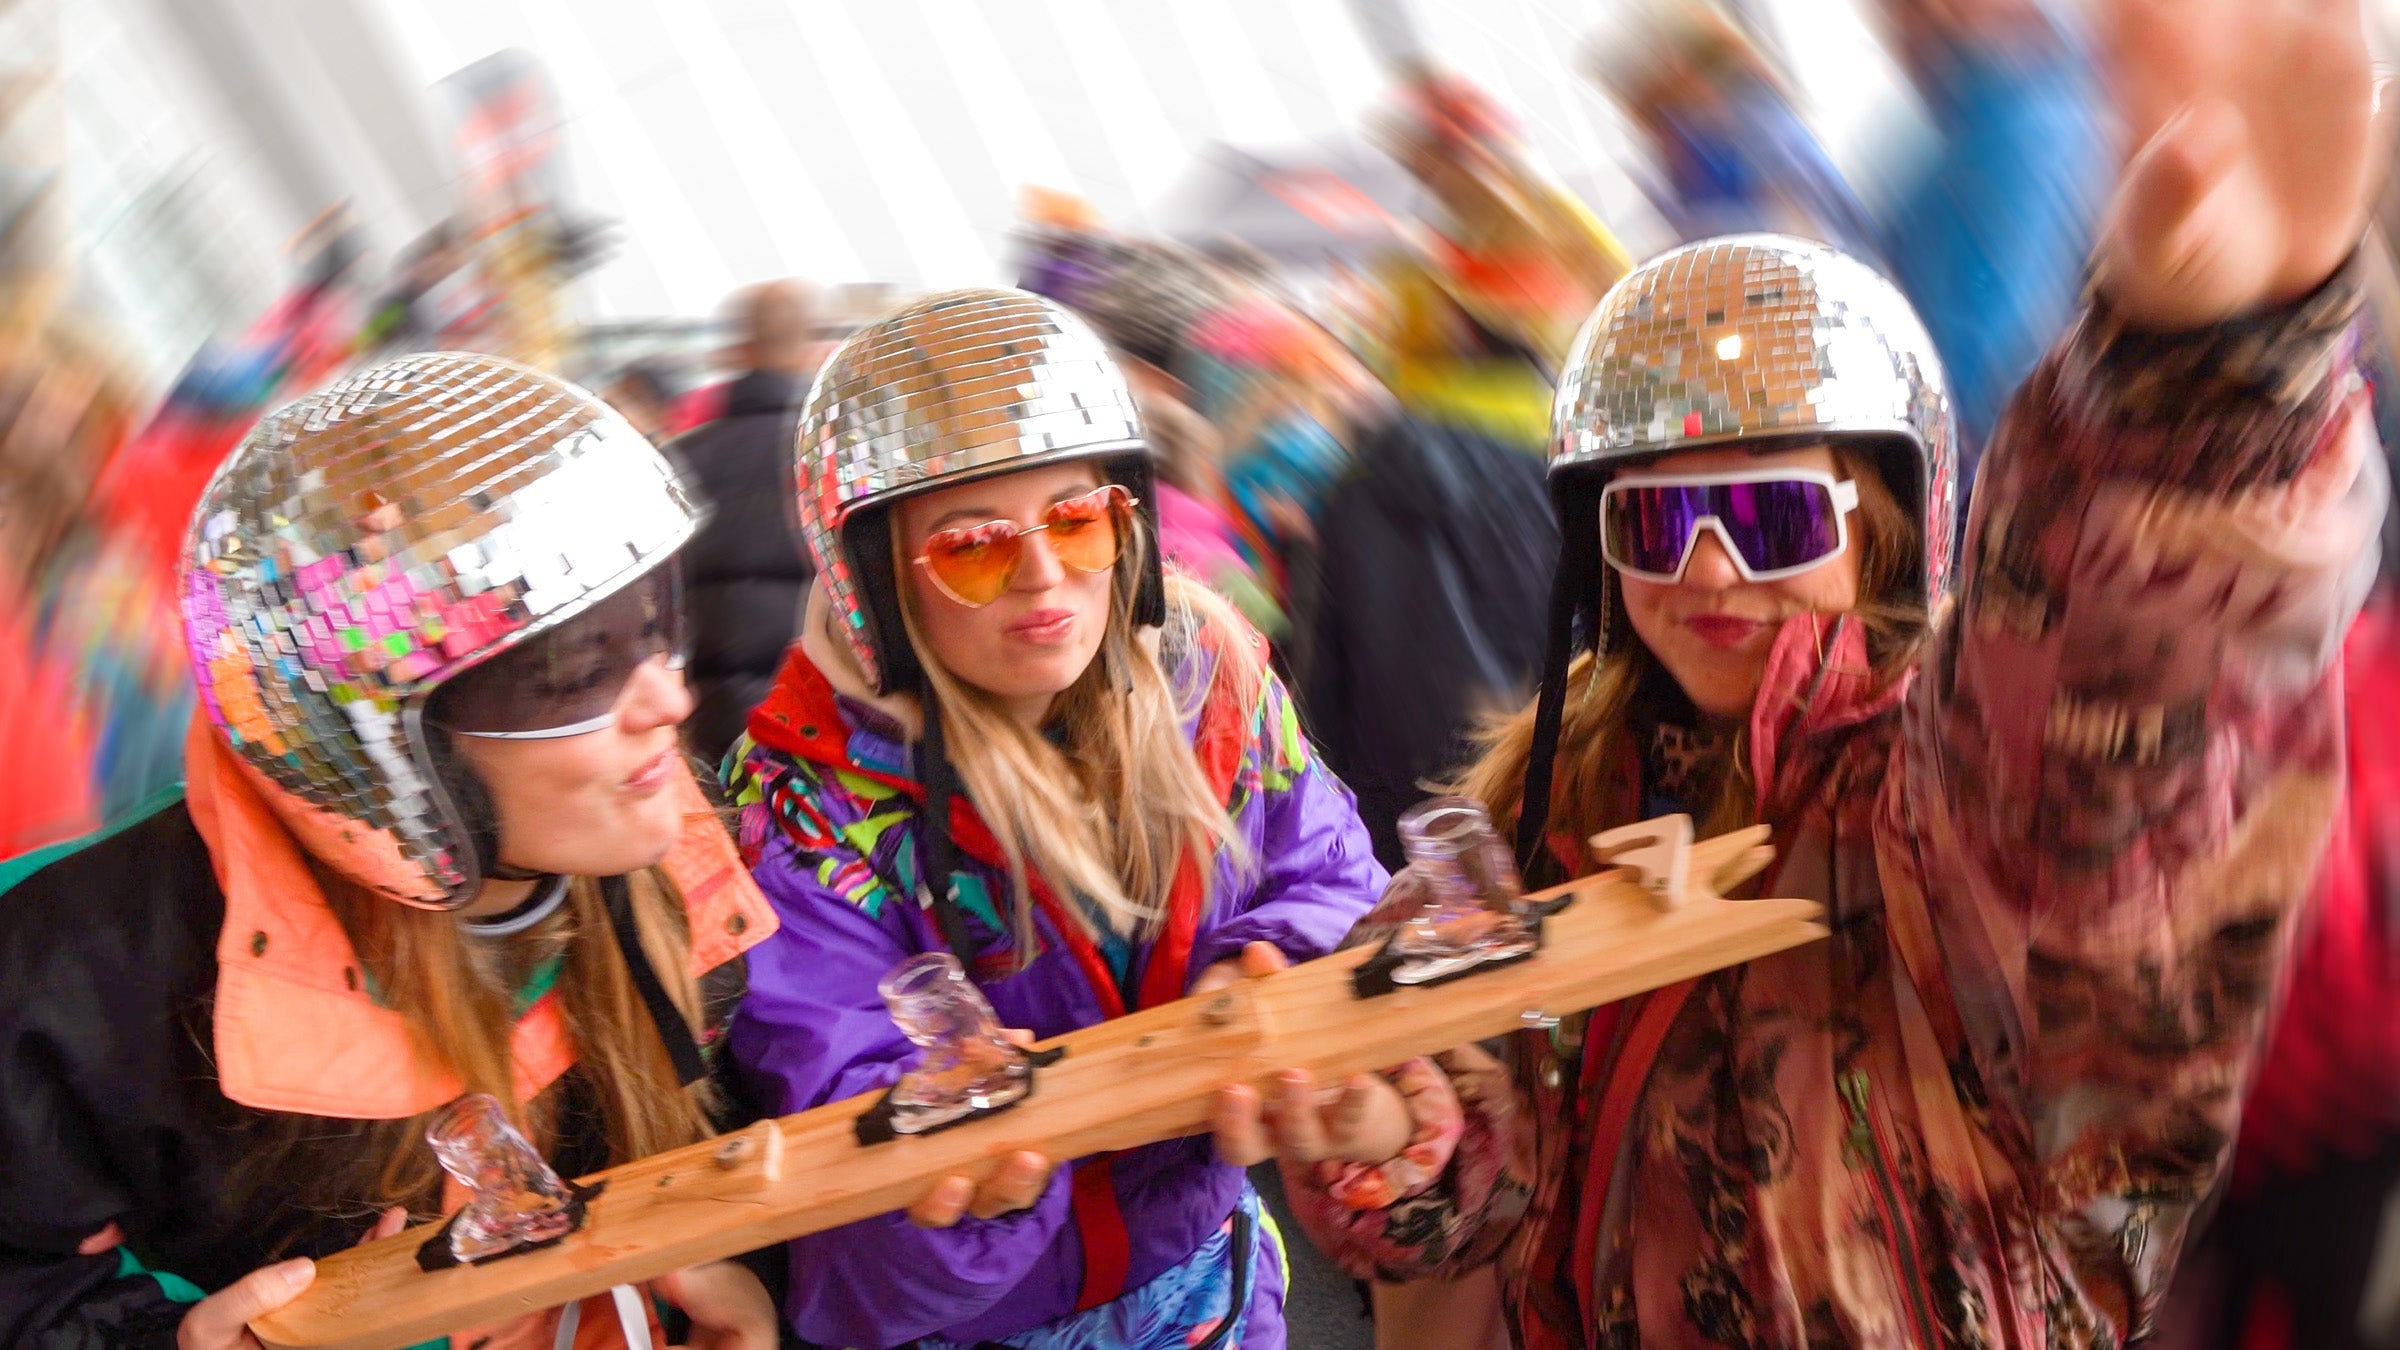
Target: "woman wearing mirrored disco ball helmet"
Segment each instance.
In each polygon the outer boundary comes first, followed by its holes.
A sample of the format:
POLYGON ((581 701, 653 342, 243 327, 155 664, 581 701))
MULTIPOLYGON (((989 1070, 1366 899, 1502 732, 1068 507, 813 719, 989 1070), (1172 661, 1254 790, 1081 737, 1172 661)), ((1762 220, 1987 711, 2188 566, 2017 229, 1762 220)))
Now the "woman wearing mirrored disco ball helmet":
MULTIPOLYGON (((1385 881, 1348 793, 1316 759, 1252 631, 1204 587, 1161 567, 1149 449, 1127 385, 1100 340, 1064 308, 1020 291, 972 290, 933 295, 860 331, 830 360, 804 409, 795 453, 800 519, 819 571, 801 639, 727 764, 745 848, 783 926, 753 953, 751 992, 728 1037, 760 1106, 787 1113, 892 1085, 914 1054, 877 990, 886 973, 921 953, 954 954, 1006 1025, 1050 1037, 1333 948, 1385 881)), ((1083 1347, 1281 1346, 1282 1248, 1242 1172, 1213 1158, 1207 1138, 1184 1138, 1078 1162, 1070 1171, 1020 1153, 980 1189, 946 1178, 912 1209, 791 1242, 788 1322, 805 1341, 832 1345, 1083 1347)), ((1400 1147, 1406 1113, 1390 1111, 1371 1150, 1400 1147)))
MULTIPOLYGON (((0 881, 0 1336, 7 1345, 249 1345, 245 1323, 306 1290, 316 1258, 460 1205, 426 1139, 427 1125, 462 1094, 490 1093, 561 1174, 570 1177, 701 1138, 717 1124, 708 1047, 742 985, 743 953, 775 925, 676 748, 685 714, 674 555, 698 517, 663 457, 590 394, 526 368, 480 356, 434 353, 379 366, 269 415, 218 472, 198 507, 182 576, 181 603, 202 710, 186 740, 186 783, 107 832, 7 864, 0 881)), ((725 1264, 688 1269, 655 1285, 715 1345, 773 1345, 773 1304, 748 1270, 725 1264)), ((482 1345, 551 1345, 559 1312, 473 1333, 482 1345)), ((618 1315, 605 1297, 580 1318, 580 1345, 617 1343, 618 1315)))
MULTIPOLYGON (((1886 281, 1826 248, 1768 235, 1710 239, 1648 262, 1611 293, 1584 329, 1558 395, 1552 479, 1565 537, 1554 654, 1540 701, 1501 727, 1463 786, 1515 825, 1535 879, 1594 872, 1590 835, 1659 812, 1775 827, 1776 860, 1755 891, 1821 901, 1831 937, 1512 1039, 1501 1058, 1455 1051, 1410 1105, 1465 1116, 1439 1154, 1375 1168, 1296 1160, 1285 1172, 1309 1232, 1354 1271, 1393 1280, 1452 1274, 1495 1258, 1521 1346, 1881 1345, 2118 1346, 2145 1338, 2179 1251, 2226 1167, 2240 1101, 2342 787, 2336 650, 2372 575, 2385 486, 2349 363, 2372 102, 2356 4, 2232 6, 2162 15, 2120 0, 2146 20, 2121 88, 2135 140, 2086 309, 2019 393, 1981 470, 1957 601, 1947 600, 1954 458, 1949 407, 1922 327, 1886 281)), ((1235 1157, 1310 1155, 1236 1093, 1219 1127, 1235 1157)))

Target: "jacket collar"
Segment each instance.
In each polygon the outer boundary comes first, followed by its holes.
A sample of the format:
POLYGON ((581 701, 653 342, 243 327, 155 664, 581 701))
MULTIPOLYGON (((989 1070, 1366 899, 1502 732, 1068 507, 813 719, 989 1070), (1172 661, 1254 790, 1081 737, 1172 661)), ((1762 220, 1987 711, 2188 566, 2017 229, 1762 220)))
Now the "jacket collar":
MULTIPOLYGON (((787 648, 772 690, 748 718, 749 740, 757 746, 802 761, 865 776, 884 784, 918 791, 912 747, 921 732, 922 718, 918 700, 912 695, 877 695, 870 687, 849 648, 831 628, 831 606, 821 584, 811 589, 797 642, 787 648)), ((748 757, 728 767, 729 787, 737 797, 754 770, 748 757)))
MULTIPOLYGON (((224 746, 204 718, 196 718, 186 740, 187 804, 207 847, 226 908, 216 952, 218 967, 213 1033, 220 1090, 230 1099, 257 1109, 351 1119, 403 1119, 442 1104, 463 1090, 457 1075, 425 1054, 399 1014, 374 1002, 353 946, 269 799, 277 790, 224 746)), ((692 970, 695 976, 721 965, 776 931, 777 916, 751 881, 714 812, 687 771, 673 788, 686 801, 688 827, 662 867, 684 895, 692 936, 692 970)), ((575 1062, 571 1037, 555 991, 538 999, 516 1023, 512 1039, 518 1097, 529 1100, 575 1062)), ((284 810, 305 809, 285 798, 284 810)))

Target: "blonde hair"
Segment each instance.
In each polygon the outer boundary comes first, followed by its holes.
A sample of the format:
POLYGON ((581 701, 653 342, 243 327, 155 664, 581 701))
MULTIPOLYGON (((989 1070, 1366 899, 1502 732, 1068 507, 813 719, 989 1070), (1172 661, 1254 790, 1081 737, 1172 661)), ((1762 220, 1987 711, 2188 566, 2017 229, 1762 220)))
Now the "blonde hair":
POLYGON ((1130 939, 1154 937, 1163 922, 1178 868, 1188 851, 1206 883, 1214 873, 1206 864, 1226 849, 1247 867, 1248 851, 1200 764, 1183 727, 1217 687, 1248 696, 1264 676, 1249 630, 1228 604, 1204 586, 1171 569, 1164 578, 1169 622, 1158 644, 1144 639, 1133 612, 1149 547, 1146 522, 1135 512, 1113 573, 1109 614, 1099 651, 1074 683, 1054 699, 1042 732, 1009 717, 992 696, 942 665, 924 638, 909 586, 901 586, 904 621, 943 722, 945 750, 968 796, 1000 844, 1012 884, 1012 925, 1019 954, 1033 950, 1031 871, 1038 871, 1082 921, 1077 895, 1099 910, 1111 932, 1130 939), (1161 658, 1161 645, 1200 641, 1203 631, 1214 631, 1215 658, 1207 684, 1177 688, 1161 658))
MULTIPOLYGON (((512 1042, 519 990, 539 965, 555 956, 563 961, 554 986, 576 1055, 576 1069, 605 1140, 608 1165, 627 1162, 711 1135, 709 1084, 682 1085, 619 949, 598 880, 570 878, 567 901, 554 916, 526 932, 496 943, 469 936, 455 915, 395 904, 317 866, 330 907, 342 923, 380 1002, 400 1013, 423 1060, 446 1067, 462 1081, 461 1093, 489 1093, 544 1156, 554 1156, 565 1129, 556 1090, 517 1100, 512 1042)), ((345 1134, 326 1121, 302 1116, 244 1163, 244 1186, 291 1190, 302 1207, 338 1211, 400 1204, 421 1215, 439 1211, 443 1176, 423 1133, 446 1103, 416 1117, 362 1123, 345 1134)), ((690 935, 682 895, 664 872, 648 870, 625 877, 642 951, 695 1036, 703 1014, 697 982, 690 972, 690 935)))
MULTIPOLYGON (((1549 817, 1551 832, 1570 831, 1577 839, 1626 822, 1612 815, 1623 808, 1609 788, 1637 763, 1642 748, 1626 731, 1630 701, 1645 677, 1665 674, 1655 655, 1620 621, 1603 656, 1582 655, 1570 667, 1555 758, 1549 817)), ((1879 689, 1903 677, 1919 658, 1932 622, 1917 594, 1923 571, 1923 532, 1900 506, 1866 452, 1839 444, 1833 450, 1842 475, 1858 483, 1859 602, 1849 613, 1867 627, 1874 680, 1879 689)), ((1479 737, 1483 752, 1449 789, 1482 802, 1503 831, 1513 830, 1522 808, 1525 779, 1532 752, 1536 706, 1529 706, 1489 722, 1479 737)), ((1747 723, 1727 743, 1724 762, 1714 766, 1718 790, 1713 803, 1689 803, 1704 835, 1754 823, 1756 790, 1749 769, 1747 723)))

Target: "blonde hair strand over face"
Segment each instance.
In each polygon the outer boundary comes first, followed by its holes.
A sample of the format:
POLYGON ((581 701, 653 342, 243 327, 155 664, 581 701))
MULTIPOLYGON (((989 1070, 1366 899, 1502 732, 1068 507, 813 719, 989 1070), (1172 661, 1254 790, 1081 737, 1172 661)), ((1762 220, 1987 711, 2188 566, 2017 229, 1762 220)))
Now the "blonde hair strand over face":
MULTIPOLYGON (((1134 606, 1149 545, 1146 522, 1136 513, 1113 574, 1108 619, 1098 652, 1077 680, 1053 701, 1043 732, 1031 730, 1007 715, 994 698, 942 664, 925 640, 911 590, 902 585, 903 620, 943 722, 943 744, 960 781, 1002 848, 1012 884, 1011 922, 1020 954, 1034 950, 1030 874, 1038 873, 1063 901, 1079 895, 1099 911, 1112 933, 1141 941, 1156 935, 1167 915, 1176 874, 1187 855, 1202 867, 1228 849, 1247 867, 1247 850, 1200 765, 1184 728, 1214 687, 1249 693, 1260 685, 1264 671, 1246 626, 1225 602, 1191 579, 1171 570, 1166 577, 1169 632, 1195 643, 1204 629, 1220 636, 1208 686, 1176 689, 1155 642, 1134 624, 1134 606)), ((909 573, 895 530, 895 575, 909 573)))

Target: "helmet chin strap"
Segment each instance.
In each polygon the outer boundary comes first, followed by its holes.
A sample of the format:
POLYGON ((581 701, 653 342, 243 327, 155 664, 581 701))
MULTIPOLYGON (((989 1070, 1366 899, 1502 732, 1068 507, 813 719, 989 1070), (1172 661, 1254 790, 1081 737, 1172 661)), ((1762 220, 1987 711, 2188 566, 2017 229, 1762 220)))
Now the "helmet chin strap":
POLYGON ((551 874, 495 861, 486 871, 486 879, 511 882, 537 881, 551 874))
POLYGON ((1562 565, 1554 582, 1547 643, 1532 738, 1524 774, 1515 842, 1519 872, 1530 886, 1552 871, 1550 856, 1544 844, 1548 824, 1554 768, 1566 694, 1567 673, 1572 659, 1575 569, 1562 565))
POLYGON ((919 690, 923 716, 923 732, 919 744, 918 775, 925 788, 926 810, 917 836, 920 901, 928 905, 946 944, 969 969, 982 948, 972 938, 954 894, 953 874, 956 867, 956 847, 949 828, 952 802, 957 792, 956 774, 946 755, 941 708, 929 679, 919 678, 919 690))
MULTIPOLYGON (((1549 629, 1531 745, 1525 771, 1515 843, 1520 873, 1530 885, 1549 880, 1556 869, 1546 845, 1555 763, 1567 691, 1567 676, 1574 652, 1576 617, 1585 597, 1605 579, 1600 575, 1597 528, 1569 526, 1565 532, 1559 565, 1554 576, 1548 619, 1549 629)), ((1569 520, 1591 518, 1564 511, 1569 520)))

